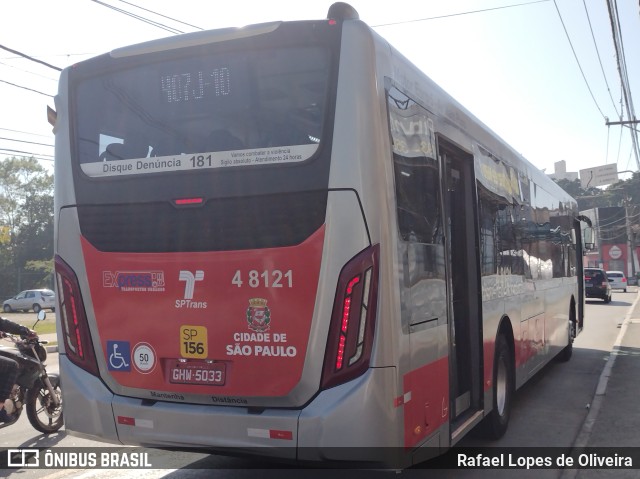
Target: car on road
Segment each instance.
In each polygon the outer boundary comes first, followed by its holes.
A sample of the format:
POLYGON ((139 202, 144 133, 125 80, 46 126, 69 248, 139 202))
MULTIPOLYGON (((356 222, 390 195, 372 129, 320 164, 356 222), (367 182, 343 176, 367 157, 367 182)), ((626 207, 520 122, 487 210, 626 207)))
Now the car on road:
POLYGON ((609 303, 611 300, 611 291, 612 289, 605 270, 598 268, 584 268, 584 276, 585 294, 586 298, 598 298, 603 299, 605 303, 609 303))
POLYGON ((627 288, 628 284, 627 279, 625 275, 622 271, 606 271, 606 273, 610 283, 612 289, 620 289, 627 293, 627 288))
POLYGON ((8 313, 14 311, 22 311, 26 312, 32 310, 37 313, 42 309, 50 309, 51 311, 55 311, 56 298, 54 291, 47 289, 24 290, 14 297, 6 300, 3 304, 3 312, 8 313))

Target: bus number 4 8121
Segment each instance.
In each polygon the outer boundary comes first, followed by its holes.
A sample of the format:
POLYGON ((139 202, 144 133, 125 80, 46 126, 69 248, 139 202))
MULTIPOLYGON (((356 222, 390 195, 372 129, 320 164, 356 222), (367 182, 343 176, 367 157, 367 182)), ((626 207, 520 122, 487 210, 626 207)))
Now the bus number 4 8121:
POLYGON ((250 288, 256 288, 260 287, 271 288, 281 288, 285 287, 289 288, 293 288, 293 278, 292 269, 285 272, 278 270, 265 270, 261 272, 256 270, 252 270, 247 273, 243 273, 241 270, 237 270, 234 275, 231 283, 241 288, 246 282, 250 288))

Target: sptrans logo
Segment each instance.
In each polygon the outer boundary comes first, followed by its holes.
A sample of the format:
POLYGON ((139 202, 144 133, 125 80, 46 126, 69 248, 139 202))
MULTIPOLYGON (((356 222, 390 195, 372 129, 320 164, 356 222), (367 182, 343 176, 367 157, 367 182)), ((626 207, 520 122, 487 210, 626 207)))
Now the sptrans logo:
POLYGON ((103 271, 103 287, 108 288, 117 288, 121 291, 161 292, 165 291, 165 280, 163 271, 119 271, 115 272, 107 271, 103 271))
POLYGON ((196 283, 204 280, 204 271, 200 270, 193 272, 185 270, 181 270, 179 273, 179 281, 185 282, 184 297, 183 299, 179 299, 175 301, 175 308, 180 309, 184 308, 189 309, 207 309, 207 301, 196 301, 193 299, 196 285, 196 283))

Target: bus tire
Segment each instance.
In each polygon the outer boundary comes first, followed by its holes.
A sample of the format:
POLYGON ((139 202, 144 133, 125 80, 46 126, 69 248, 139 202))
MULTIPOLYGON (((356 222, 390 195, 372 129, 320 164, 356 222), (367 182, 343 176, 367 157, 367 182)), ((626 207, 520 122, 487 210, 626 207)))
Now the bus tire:
POLYGON ((497 336, 494 360, 493 373, 493 383, 492 387, 493 395, 493 409, 482 421, 480 431, 482 436, 487 439, 494 440, 500 439, 505 433, 507 429, 510 417, 515 388, 514 373, 514 363, 511 351, 504 333, 497 336))
POLYGON ((574 335, 573 331, 575 326, 574 327, 574 322, 570 320, 568 328, 568 344, 560 352, 557 357, 558 361, 563 362, 567 362, 571 359, 572 355, 573 345, 573 339, 574 335))

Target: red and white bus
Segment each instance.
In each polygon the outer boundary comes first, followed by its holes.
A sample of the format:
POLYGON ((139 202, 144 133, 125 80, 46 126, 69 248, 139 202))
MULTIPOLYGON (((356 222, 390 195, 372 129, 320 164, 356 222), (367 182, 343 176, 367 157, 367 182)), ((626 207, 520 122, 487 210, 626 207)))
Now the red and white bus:
POLYGON ((182 35, 115 50, 63 70, 56 99, 55 256, 59 307, 60 361, 67 431, 109 441, 153 446, 225 448, 301 460, 369 459, 383 448, 400 451, 405 466, 452 447, 477 424, 495 438, 506 431, 514 392, 556 355, 569 359, 574 336, 583 328, 582 235, 576 202, 487 128, 367 26, 347 4, 335 4, 324 20, 269 23, 182 35))

